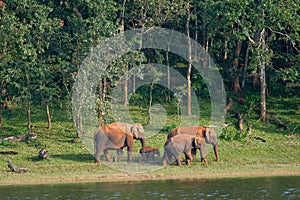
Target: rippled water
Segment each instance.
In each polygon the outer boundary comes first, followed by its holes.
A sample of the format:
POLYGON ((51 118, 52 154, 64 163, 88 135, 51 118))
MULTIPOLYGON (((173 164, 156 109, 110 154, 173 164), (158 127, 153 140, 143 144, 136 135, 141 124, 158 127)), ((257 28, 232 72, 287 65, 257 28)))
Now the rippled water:
POLYGON ((150 199, 148 200, 158 199, 162 200, 167 199, 238 199, 300 199, 300 176, 295 177, 274 177, 252 178, 235 178, 186 180, 145 181, 110 182, 108 183, 86 183, 66 184, 44 185, 7 186, 0 186, 0 199, 33 199, 37 200, 42 199, 113 199, 150 199))

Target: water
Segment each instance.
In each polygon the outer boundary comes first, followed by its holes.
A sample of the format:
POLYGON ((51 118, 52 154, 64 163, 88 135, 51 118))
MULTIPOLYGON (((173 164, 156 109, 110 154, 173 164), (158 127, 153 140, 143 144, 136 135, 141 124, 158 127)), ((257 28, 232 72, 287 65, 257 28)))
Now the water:
POLYGON ((35 185, 13 186, 0 186, 0 199, 26 199, 30 200, 51 199, 99 199, 147 199, 151 200, 158 199, 162 200, 171 199, 179 200, 188 199, 263 199, 300 199, 300 176, 296 177, 274 177, 252 178, 234 178, 212 179, 186 180, 145 181, 137 181, 93 183, 60 184, 50 185, 35 185))

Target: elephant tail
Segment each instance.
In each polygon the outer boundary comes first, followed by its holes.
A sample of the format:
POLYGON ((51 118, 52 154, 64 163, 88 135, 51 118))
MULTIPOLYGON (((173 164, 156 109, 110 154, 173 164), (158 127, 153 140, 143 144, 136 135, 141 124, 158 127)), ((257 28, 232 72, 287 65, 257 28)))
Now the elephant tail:
POLYGON ((163 166, 168 166, 166 165, 170 163, 170 162, 166 152, 164 152, 163 159, 163 166))
MULTIPOLYGON (((171 163, 172 161, 172 154, 169 150, 168 148, 170 147, 167 147, 166 149, 166 145, 165 145, 163 157, 163 165, 166 166, 166 165, 171 163)), ((168 139, 171 141, 172 139, 173 138, 168 139)))
POLYGON ((101 141, 102 143, 104 133, 103 132, 101 129, 98 129, 94 134, 94 152, 95 162, 100 163, 100 155, 103 150, 100 146, 101 146, 101 141))

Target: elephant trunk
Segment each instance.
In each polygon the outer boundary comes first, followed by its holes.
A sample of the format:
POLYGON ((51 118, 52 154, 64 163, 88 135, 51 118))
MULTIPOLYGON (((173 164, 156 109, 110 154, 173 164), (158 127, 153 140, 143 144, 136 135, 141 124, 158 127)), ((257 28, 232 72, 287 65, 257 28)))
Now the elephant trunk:
POLYGON ((140 139, 142 147, 143 149, 146 145, 146 139, 144 137, 140 139))
POLYGON ((217 142, 214 146, 214 152, 216 159, 217 162, 219 160, 218 149, 218 144, 217 142))

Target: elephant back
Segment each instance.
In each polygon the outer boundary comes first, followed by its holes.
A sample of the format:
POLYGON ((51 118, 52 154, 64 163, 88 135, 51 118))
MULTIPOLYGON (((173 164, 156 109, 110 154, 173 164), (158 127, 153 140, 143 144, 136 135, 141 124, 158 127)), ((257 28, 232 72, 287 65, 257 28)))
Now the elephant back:
POLYGON ((201 134, 197 132, 199 132, 199 127, 201 126, 185 126, 187 127, 183 127, 175 128, 169 132, 168 137, 167 135, 167 139, 168 139, 177 135, 182 134, 190 135, 195 136, 197 134, 201 134))

